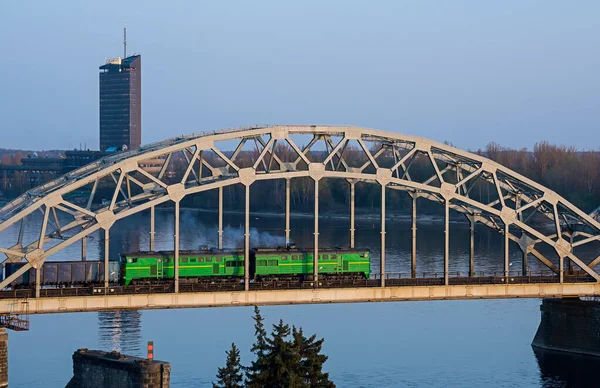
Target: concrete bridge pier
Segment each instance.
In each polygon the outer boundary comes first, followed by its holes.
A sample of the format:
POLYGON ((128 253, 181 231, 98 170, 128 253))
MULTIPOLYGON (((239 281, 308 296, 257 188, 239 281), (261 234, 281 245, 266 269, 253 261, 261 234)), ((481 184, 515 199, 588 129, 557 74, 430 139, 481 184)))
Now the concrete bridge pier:
POLYGON ((531 346, 538 348, 600 357, 600 337, 598 333, 600 329, 600 302, 595 300, 582 300, 578 298, 564 298, 560 299, 543 299, 541 306, 541 322, 531 346))
POLYGON ((79 349, 73 355, 73 376, 66 386, 68 388, 101 388, 124 387, 155 388, 170 388, 170 364, 166 362, 128 356, 115 352, 109 353, 95 350, 79 349))
POLYGON ((0 328, 0 388, 8 387, 8 334, 5 328, 0 328))

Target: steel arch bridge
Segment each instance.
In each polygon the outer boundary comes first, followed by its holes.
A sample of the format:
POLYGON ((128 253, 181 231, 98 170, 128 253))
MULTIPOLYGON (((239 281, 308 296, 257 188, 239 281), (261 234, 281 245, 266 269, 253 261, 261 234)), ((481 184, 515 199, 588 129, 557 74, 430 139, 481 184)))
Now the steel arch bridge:
MULTIPOLYGON (((471 225, 470 277, 474 269, 473 239, 475 224, 486 225, 504 237, 504 275, 508 283, 509 267, 509 241, 515 242, 523 253, 523 272, 529 254, 555 273, 559 283, 565 282, 565 265, 586 273, 590 279, 600 283, 600 276, 593 270, 600 258, 585 259, 576 250, 600 240, 600 224, 553 191, 489 159, 424 138, 350 126, 282 125, 253 127, 178 137, 106 157, 27 192, 0 209, 0 233, 10 228, 20 228, 17 240, 12 246, 0 247, 0 252, 6 256, 2 263, 26 261, 24 266, 0 282, 0 289, 4 289, 27 270, 40 267, 48 257, 79 241, 85 244, 87 236, 102 229, 105 234, 105 269, 109 258, 108 244, 110 227, 117 221, 149 209, 151 213, 151 236, 150 249, 154 249, 154 207, 172 200, 175 207, 174 245, 175 269, 174 290, 179 293, 179 202, 187 195, 213 190, 219 191, 219 247, 222 247, 223 187, 242 184, 245 188, 245 290, 249 290, 249 251, 250 247, 249 204, 251 185, 261 180, 286 179, 286 239, 289 243, 290 223, 290 179, 310 177, 314 183, 314 259, 318 259, 319 241, 319 182, 325 178, 347 179, 350 187, 350 246, 354 247, 354 190, 357 182, 371 182, 381 186, 381 229, 380 286, 385 288, 385 217, 386 190, 402 190, 412 198, 412 242, 411 273, 414 278, 416 271, 416 201, 421 198, 440 203, 445 209, 444 284, 449 285, 449 209, 466 215, 471 225), (24 225, 27 217, 38 212, 42 215, 38 238, 31 243, 23 243, 24 225), (496 199, 488 201, 474 199, 474 188, 485 184, 496 199), (549 245, 559 259, 553 261, 535 247, 539 244, 549 245), (98 204, 97 191, 108 189, 111 200, 98 204), (83 191, 89 194, 84 203, 72 200, 73 193, 83 191), (531 221, 545 216, 546 225, 531 221), (428 166, 417 174, 415 165, 428 166), (252 152, 245 151, 250 145, 252 152)), ((40 271, 36 271, 36 297, 40 296, 40 271)), ((315 262, 314 282, 318 285, 318 266, 315 262)))

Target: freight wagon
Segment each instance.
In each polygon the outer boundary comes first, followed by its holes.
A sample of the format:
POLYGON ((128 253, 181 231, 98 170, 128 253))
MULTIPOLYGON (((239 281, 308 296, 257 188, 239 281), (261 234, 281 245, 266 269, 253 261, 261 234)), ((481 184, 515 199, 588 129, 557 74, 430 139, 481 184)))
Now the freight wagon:
MULTIPOLYGON (((46 261, 42 266, 40 274, 40 281, 41 285, 61 285, 68 286, 79 285, 100 284, 104 283, 104 261, 46 261)), ((36 269, 31 268, 12 282, 10 285, 15 288, 34 286, 36 279, 36 269)), ((109 283, 116 284, 120 283, 120 263, 117 261, 109 261, 109 283)), ((25 263, 6 263, 5 268, 5 277, 8 277, 25 265, 25 263)))
MULTIPOLYGON (((213 250, 206 249, 199 251, 179 251, 179 277, 181 282, 196 282, 237 281, 243 279, 245 273, 244 250, 213 250)), ((300 280, 311 280, 313 273, 313 249, 307 250, 294 248, 257 248, 250 251, 249 271, 250 279, 263 280, 291 279, 300 280)), ((157 283, 174 279, 174 251, 159 251, 157 252, 131 252, 121 254, 119 261, 109 261, 109 283, 124 285, 148 283, 157 283)), ((43 264, 40 274, 40 285, 70 286, 85 285, 102 285, 104 281, 104 261, 48 261, 43 264)), ((367 279, 370 274, 370 255, 368 249, 348 249, 337 248, 319 250, 319 274, 325 277, 342 279, 355 278, 367 279)), ((14 288, 23 288, 35 286, 36 269, 31 268, 12 282, 10 286, 14 288)), ((26 263, 7 263, 5 267, 5 277, 10 276, 23 267, 26 263)))

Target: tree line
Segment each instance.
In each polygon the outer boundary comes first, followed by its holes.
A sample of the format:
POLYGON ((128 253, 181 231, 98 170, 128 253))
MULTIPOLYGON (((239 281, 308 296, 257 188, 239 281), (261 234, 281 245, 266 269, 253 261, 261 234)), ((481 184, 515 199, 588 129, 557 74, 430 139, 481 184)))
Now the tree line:
POLYGON ((544 141, 534 145, 533 152, 526 149, 517 150, 503 147, 496 143, 489 143, 484 150, 477 151, 478 154, 485 156, 527 177, 542 185, 555 191, 581 209, 589 213, 600 205, 600 152, 594 151, 579 151, 572 146, 556 145, 544 141))
MULTIPOLYGON (((518 150, 503 147, 495 143, 488 144, 485 148, 473 152, 495 161, 524 176, 556 192, 581 209, 589 213, 600 205, 600 151, 579 151, 572 147, 552 145, 547 142, 540 142, 535 145, 532 151, 523 148, 518 150)), ((256 181, 251 187, 251 210, 256 211, 284 212, 285 208, 285 180, 256 181)), ((319 183, 319 195, 321 213, 347 212, 350 201, 349 183, 341 179, 322 179, 319 183)), ((301 212, 312 212, 314 205, 314 181, 306 177, 291 179, 291 203, 292 211, 301 212)), ((357 213, 378 211, 381 201, 381 187, 376 183, 360 182, 355 185, 355 205, 357 213)), ((386 190, 386 206, 389 211, 402 213, 410 210, 412 200, 406 193, 396 190, 386 190)), ((239 185, 224 188, 225 207, 229 209, 243 210, 245 202, 245 188, 239 185)), ((435 174, 430 161, 424 157, 413 162, 410 168, 411 176, 414 180, 423 181, 435 174)), ((496 194, 494 188, 478 180, 470 194, 473 199, 488 203, 493 201, 496 194)), ((184 199, 184 205, 193 207, 216 208, 218 201, 216 192, 204 194, 197 198, 192 197, 184 199)), ((438 213, 442 208, 431 201, 419 201, 419 213, 438 213)), ((354 149, 346 151, 346 158, 365 159, 361 150, 354 149)), ((279 153, 290 152, 285 149, 279 153)))
MULTIPOLYGON (((573 147, 554 145, 547 142, 536 143, 533 150, 505 148, 496 143, 489 144, 475 153, 493 160, 555 191, 583 210, 589 212, 600 205, 600 151, 578 151, 573 147)), ((251 188, 251 210, 258 211, 282 212, 285 208, 285 180, 271 180, 254 183, 251 188)), ((347 212, 350 200, 349 184, 344 180, 322 179, 319 183, 319 196, 322 212, 347 212)), ((313 212, 314 182, 309 178, 296 178, 291 180, 291 202, 292 212, 313 212)), ((381 192, 378 184, 359 182, 355 188, 355 205, 358 213, 377 211, 381 200, 381 192)), ((10 198, 18 195, 31 188, 31 184, 20 171, 10 178, 5 173, 0 175, 0 195, 10 198)), ((225 207, 232 210, 243 210, 245 201, 245 189, 239 185, 224 188, 225 207)), ((390 211, 407 212, 411 205, 411 200, 405 193, 395 190, 387 190, 387 206, 390 211)), ((214 209, 218 202, 216 190, 197 196, 185 197, 182 206, 198 207, 214 209)), ((426 157, 414 162, 410 168, 412 175, 425 180, 435 172, 426 157)), ((174 183, 185 170, 186 162, 184 158, 175 158, 169 169, 174 183)), ((494 195, 485 187, 481 185, 475 187, 470 194, 476 200, 484 201, 494 195)), ((295 159, 296 155, 292 148, 279 144, 276 153, 282 160, 287 161, 295 159)), ((244 166, 252 165, 251 160, 257 156, 258 150, 241 152, 236 162, 244 166)), ((362 163, 366 158, 361 150, 348 147, 345 157, 362 163)), ((420 201, 419 212, 432 213, 439 211, 437 204, 426 201, 420 201)), ((112 196, 112 189, 106 189, 106 194, 100 186, 97 199, 102 195, 108 198, 112 196)), ((4 154, 2 161, 6 164, 17 161, 4 154)), ((318 152, 310 156, 319 159, 318 152)))

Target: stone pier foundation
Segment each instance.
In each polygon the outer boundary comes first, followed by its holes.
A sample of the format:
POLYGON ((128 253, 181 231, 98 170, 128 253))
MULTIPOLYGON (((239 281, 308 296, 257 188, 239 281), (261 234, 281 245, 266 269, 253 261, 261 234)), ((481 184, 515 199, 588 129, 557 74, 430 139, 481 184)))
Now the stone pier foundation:
POLYGON ((594 356, 600 356, 600 301, 586 301, 575 298, 565 298, 563 299, 543 299, 541 307, 541 321, 533 342, 532 346, 544 349, 594 356))
POLYGON ((5 328, 0 328, 0 388, 8 387, 8 334, 5 328))
POLYGON ((73 356, 73 376, 66 388, 108 388, 112 387, 133 388, 168 388, 170 384, 170 363, 161 361, 150 361, 146 359, 122 355, 116 352, 107 353, 107 352, 83 349, 78 349, 73 356))

